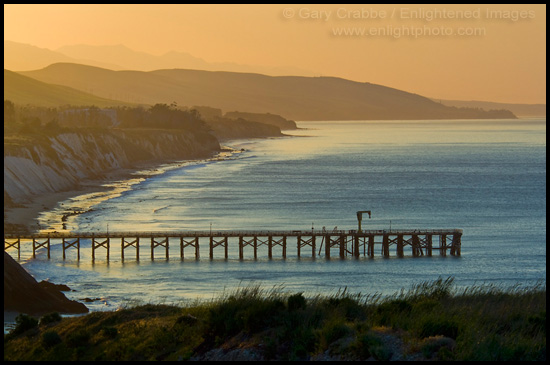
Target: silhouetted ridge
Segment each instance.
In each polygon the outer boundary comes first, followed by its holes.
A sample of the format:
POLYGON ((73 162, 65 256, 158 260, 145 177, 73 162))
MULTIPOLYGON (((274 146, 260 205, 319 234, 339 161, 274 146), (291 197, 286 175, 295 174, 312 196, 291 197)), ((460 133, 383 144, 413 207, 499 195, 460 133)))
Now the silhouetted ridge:
POLYGON ((375 84, 357 82, 335 77, 269 76, 259 74, 218 71, 207 71, 180 69, 160 70, 148 72, 136 71, 114 71, 88 66, 64 63, 57 63, 40 70, 20 73, 44 82, 59 84, 89 92, 102 97, 147 104, 176 102, 180 105, 207 105, 229 111, 245 111, 253 113, 274 113, 295 120, 361 120, 384 119, 456 119, 479 118, 516 118, 510 111, 499 111, 487 112, 481 109, 448 107, 419 95, 375 84))

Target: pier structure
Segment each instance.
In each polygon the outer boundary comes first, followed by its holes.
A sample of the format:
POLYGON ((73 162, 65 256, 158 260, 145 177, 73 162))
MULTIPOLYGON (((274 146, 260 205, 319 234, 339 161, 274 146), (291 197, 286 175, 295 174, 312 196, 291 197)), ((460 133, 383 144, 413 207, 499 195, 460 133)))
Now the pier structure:
POLYGON ((463 233, 462 229, 368 230, 335 230, 331 231, 311 230, 271 231, 262 230, 254 231, 191 231, 157 232, 111 232, 107 233, 67 232, 55 232, 31 234, 17 233, 4 233, 4 250, 17 250, 18 259, 21 259, 22 245, 32 244, 32 257, 36 259, 36 250, 41 249, 47 250, 47 259, 51 259, 51 247, 55 244, 61 244, 63 261, 67 258, 67 252, 76 250, 76 259, 80 261, 80 253, 84 240, 89 240, 92 260, 95 261, 98 256, 96 251, 101 250, 105 252, 105 260, 109 261, 111 257, 112 244, 118 242, 120 246, 120 257, 123 262, 128 256, 127 250, 135 249, 135 260, 140 261, 140 247, 146 246, 150 247, 150 259, 155 260, 155 253, 164 248, 164 259, 170 260, 170 249, 179 246, 179 256, 182 261, 190 256, 196 260, 200 259, 200 253, 207 250, 210 260, 221 256, 226 259, 230 258, 230 247, 239 249, 231 252, 241 260, 252 257, 257 260, 260 249, 264 254, 267 246, 267 257, 272 260, 275 251, 280 251, 280 256, 285 260, 291 249, 295 248, 294 252, 298 258, 306 257, 330 259, 337 256, 341 259, 366 257, 373 258, 378 254, 385 259, 391 257, 393 251, 397 257, 405 257, 410 246, 411 257, 431 256, 436 251, 441 256, 461 256, 461 238, 463 233), (186 247, 188 252, 186 257, 185 252, 186 247))

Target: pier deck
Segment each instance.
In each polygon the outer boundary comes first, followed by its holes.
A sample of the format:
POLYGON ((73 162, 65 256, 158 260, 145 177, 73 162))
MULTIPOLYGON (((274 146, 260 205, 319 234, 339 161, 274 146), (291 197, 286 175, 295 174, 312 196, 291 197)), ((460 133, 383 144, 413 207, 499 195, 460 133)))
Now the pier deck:
POLYGON ((140 248, 146 247, 150 249, 150 259, 155 260, 155 249, 159 246, 164 249, 164 257, 170 259, 169 249, 174 246, 179 247, 179 258, 184 259, 185 248, 192 251, 192 258, 199 259, 201 251, 207 248, 210 259, 215 257, 214 253, 223 250, 223 258, 229 258, 229 247, 238 247, 238 259, 245 259, 245 250, 252 250, 254 259, 258 258, 258 252, 262 246, 267 247, 267 255, 269 259, 273 258, 275 248, 281 248, 281 257, 286 259, 289 248, 296 247, 296 256, 322 257, 329 259, 334 256, 344 259, 348 257, 358 258, 362 256, 373 258, 378 251, 382 257, 388 258, 394 246, 396 257, 405 257, 405 247, 409 246, 413 257, 432 256, 433 251, 438 251, 440 256, 461 256, 461 237, 464 232, 460 229, 412 229, 408 230, 363 230, 359 232, 355 230, 311 230, 271 231, 267 230, 197 231, 133 232, 55 232, 31 234, 17 233, 4 233, 4 250, 15 249, 20 260, 22 244, 32 244, 32 254, 35 259, 37 250, 46 249, 48 259, 51 259, 51 245, 61 243, 63 260, 68 250, 76 250, 76 259, 80 261, 81 239, 92 242, 87 249, 91 249, 92 262, 96 259, 96 250, 105 249, 105 258, 108 262, 113 243, 120 245, 121 260, 125 260, 125 250, 135 248, 135 260, 140 260, 140 248))

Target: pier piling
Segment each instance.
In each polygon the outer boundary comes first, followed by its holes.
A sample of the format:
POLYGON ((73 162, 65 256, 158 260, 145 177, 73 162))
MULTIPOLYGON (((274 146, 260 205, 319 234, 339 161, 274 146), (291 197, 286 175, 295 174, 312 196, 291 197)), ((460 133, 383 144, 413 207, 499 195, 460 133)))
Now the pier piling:
POLYGON ((311 248, 311 259, 322 255, 324 245, 324 259, 331 259, 331 249, 338 249, 339 259, 345 259, 349 256, 359 259, 362 251, 363 257, 374 258, 377 244, 381 246, 381 256, 388 259, 391 255, 390 250, 391 246, 396 245, 395 253, 397 257, 405 257, 405 246, 411 246, 412 257, 432 256, 433 250, 439 250, 440 256, 461 256, 462 229, 440 229, 438 230, 394 230, 390 232, 381 230, 345 231, 316 231, 312 230, 302 231, 230 231, 208 232, 197 231, 167 232, 90 233, 82 232, 51 232, 42 234, 4 233, 4 251, 16 250, 18 259, 21 260, 21 245, 26 242, 32 242, 32 257, 36 259, 38 250, 45 249, 50 260, 51 256, 51 247, 56 241, 61 243, 63 260, 67 259, 66 251, 73 248, 77 251, 76 260, 80 260, 81 239, 90 239, 92 262, 97 259, 96 250, 103 247, 106 251, 105 261, 109 261, 111 256, 111 239, 121 239, 121 261, 125 260, 125 250, 130 247, 136 248, 136 261, 140 261, 140 238, 146 238, 151 240, 150 252, 151 260, 155 259, 155 248, 160 246, 164 248, 166 260, 169 260, 170 238, 179 240, 181 261, 185 259, 185 248, 190 247, 194 248, 194 259, 199 260, 199 238, 209 238, 209 258, 214 260, 214 249, 219 246, 224 247, 224 258, 229 259, 229 246, 236 238, 238 245, 238 259, 245 259, 245 246, 252 246, 254 260, 259 258, 260 252, 266 252, 261 246, 267 246, 267 257, 272 260, 276 247, 281 246, 282 252, 276 254, 286 259, 288 255, 288 238, 296 237, 296 257, 301 258, 307 248, 311 248), (439 246, 435 248, 433 244, 434 237, 439 240, 439 246), (317 237, 321 237, 321 243, 317 254, 317 237))

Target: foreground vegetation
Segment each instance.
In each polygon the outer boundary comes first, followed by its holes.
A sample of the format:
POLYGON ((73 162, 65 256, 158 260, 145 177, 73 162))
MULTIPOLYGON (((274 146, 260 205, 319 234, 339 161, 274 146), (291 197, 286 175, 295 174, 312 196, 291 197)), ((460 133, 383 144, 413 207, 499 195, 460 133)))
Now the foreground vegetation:
POLYGON ((183 306, 143 305, 112 312, 96 312, 80 317, 63 319, 57 314, 50 314, 38 320, 22 315, 17 318, 17 327, 4 338, 4 360, 183 360, 188 359, 211 360, 221 359, 268 360, 353 360, 366 359, 389 360, 409 359, 416 360, 546 360, 546 283, 527 288, 516 287, 505 289, 485 285, 459 290, 453 284, 453 278, 422 283, 389 297, 353 295, 345 291, 326 297, 305 298, 301 293, 293 294, 284 293, 282 289, 264 290, 257 286, 242 288, 215 300, 183 306))

